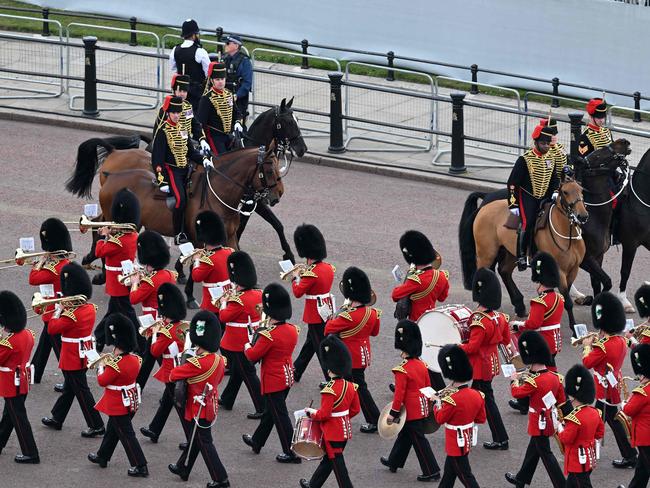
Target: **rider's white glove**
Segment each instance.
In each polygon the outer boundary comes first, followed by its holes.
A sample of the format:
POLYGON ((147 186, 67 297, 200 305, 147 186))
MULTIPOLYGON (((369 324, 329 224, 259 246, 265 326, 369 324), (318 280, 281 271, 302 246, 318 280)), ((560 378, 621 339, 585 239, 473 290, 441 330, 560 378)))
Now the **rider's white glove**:
POLYGON ((233 127, 233 131, 236 132, 243 133, 243 127, 240 122, 236 121, 233 127))
POLYGON ((556 201, 558 196, 558 192, 556 191, 552 194, 552 197, 551 198, 554 203, 556 201))
POLYGON ((510 213, 512 213, 514 215, 519 216, 520 214, 519 208, 512 208, 511 210, 510 208, 510 213))
POLYGON ((203 159, 203 165, 206 170, 209 169, 214 169, 214 166, 211 160, 206 158, 207 159, 203 159))
POLYGON ((212 151, 211 150, 210 146, 205 139, 201 139, 200 142, 200 146, 204 154, 208 154, 212 151))

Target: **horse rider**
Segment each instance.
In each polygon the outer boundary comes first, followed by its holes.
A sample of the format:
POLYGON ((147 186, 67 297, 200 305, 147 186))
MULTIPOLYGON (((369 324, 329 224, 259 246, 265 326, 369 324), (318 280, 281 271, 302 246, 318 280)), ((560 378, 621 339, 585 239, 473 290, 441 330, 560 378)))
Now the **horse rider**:
POLYGON ((573 168, 569 161, 564 145, 558 142, 558 126, 557 119, 549 117, 550 118, 540 120, 540 125, 548 127, 549 132, 552 134, 550 143, 549 154, 553 156, 557 177, 561 180, 563 174, 573 174, 573 168))
POLYGON ((520 156, 515 163, 507 182, 509 193, 508 207, 512 214, 522 219, 517 234, 517 263, 519 271, 524 271, 528 265, 528 253, 532 244, 536 217, 542 202, 552 196, 559 186, 559 181, 555 168, 555 163, 553 157, 549 152, 553 134, 549 128, 538 125, 532 133, 533 147, 520 156))
POLYGON ((253 75, 253 69, 252 64, 248 56, 241 51, 242 41, 239 36, 233 35, 225 38, 225 48, 226 54, 224 61, 227 73, 226 78, 226 88, 233 93, 237 106, 238 110, 245 122, 247 111, 249 99, 249 95, 252 89, 253 75))
POLYGON ((186 186, 189 170, 190 161, 197 163, 202 163, 206 170, 214 167, 210 160, 202 157, 201 153, 188 144, 188 134, 179 123, 180 115, 183 109, 183 100, 179 97, 167 96, 163 104, 163 109, 165 113, 164 123, 160 124, 152 142, 152 165, 159 185, 162 191, 169 191, 170 186, 176 200, 173 212, 173 222, 176 245, 188 241, 186 233, 185 235, 184 217, 187 200, 186 186))
POLYGON ((235 102, 234 95, 225 87, 226 81, 226 69, 224 63, 214 62, 209 65, 208 76, 208 88, 201 99, 197 113, 198 120, 201 124, 211 150, 214 155, 220 155, 231 149, 233 139, 231 133, 243 134, 243 128, 240 118, 240 114, 235 102))
POLYGON ((189 88, 187 97, 195 112, 198 110, 198 105, 204 89, 210 59, 208 53, 202 46, 200 42, 199 35, 200 30, 196 21, 191 18, 182 23, 182 28, 181 37, 185 40, 173 48, 169 56, 170 62, 170 67, 172 74, 176 73, 188 75, 190 78, 189 88))

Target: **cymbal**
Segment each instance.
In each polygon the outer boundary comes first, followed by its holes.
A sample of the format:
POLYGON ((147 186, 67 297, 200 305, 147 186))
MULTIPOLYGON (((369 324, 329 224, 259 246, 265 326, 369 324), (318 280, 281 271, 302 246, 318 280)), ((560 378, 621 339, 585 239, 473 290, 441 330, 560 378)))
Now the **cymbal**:
POLYGON ((392 439, 396 437, 405 425, 406 419, 406 409, 404 405, 401 406, 399 421, 389 425, 386 418, 390 415, 390 411, 392 406, 392 402, 383 407, 378 420, 378 432, 381 438, 386 439, 392 439))

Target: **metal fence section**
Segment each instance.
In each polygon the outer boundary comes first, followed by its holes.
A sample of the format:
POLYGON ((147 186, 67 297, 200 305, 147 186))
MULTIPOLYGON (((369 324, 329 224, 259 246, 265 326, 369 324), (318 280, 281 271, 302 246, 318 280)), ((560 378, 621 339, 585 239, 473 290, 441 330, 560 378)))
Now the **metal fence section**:
POLYGON ((650 137, 650 111, 637 110, 619 106, 609 106, 607 114, 607 125, 612 131, 613 139, 624 138, 630 141, 630 145, 631 153, 628 159, 631 165, 639 162, 644 153, 648 150, 648 140, 650 137), (638 113, 642 120, 641 124, 632 122, 632 118, 626 118, 633 116, 634 112, 638 113))
POLYGON ((381 152, 399 152, 430 151, 433 145, 433 134, 417 132, 413 129, 433 130, 434 125, 435 103, 433 99, 415 97, 409 94, 437 95, 434 79, 426 73, 359 62, 348 62, 345 71, 345 82, 355 82, 354 75, 355 68, 385 71, 387 80, 377 77, 370 80, 364 75, 363 82, 364 88, 354 85, 344 84, 345 116, 358 119, 364 119, 364 121, 345 119, 345 127, 347 136, 344 146, 348 151, 381 152), (397 73, 423 80, 422 83, 406 83, 386 81, 397 73), (354 140, 370 141, 383 144, 378 147, 359 147, 351 148, 350 143, 354 140), (396 91, 378 91, 377 88, 384 88, 389 86, 396 91), (378 125, 378 123, 394 124, 390 127, 378 125), (399 111, 393 109, 399 106, 399 111))
MULTIPOLYGON (((97 81, 100 86, 98 100, 109 103, 99 109, 105 111, 155 109, 161 102, 163 54, 159 37, 154 32, 109 27, 82 23, 71 23, 66 26, 66 39, 68 43, 75 29, 79 28, 96 30, 100 32, 135 32, 142 36, 153 38, 154 48, 146 48, 142 47, 126 49, 120 44, 120 48, 112 49, 105 43, 98 47, 97 62, 97 81), (146 56, 147 53, 159 56, 146 56), (124 96, 129 96, 127 101, 124 96)), ((75 49, 68 46, 66 50, 66 75, 71 76, 84 76, 85 60, 83 49, 75 49)), ((83 91, 83 85, 69 79, 66 86, 69 96, 69 109, 75 111, 82 111, 82 107, 75 107, 75 101, 83 98, 83 93, 73 94, 72 91, 83 91)))
POLYGON ((3 34, 0 38, 0 69, 3 73, 0 77, 0 99, 15 99, 50 98, 59 97, 64 91, 64 82, 62 76, 64 72, 64 53, 62 31, 62 27, 59 21, 13 15, 0 14, 0 18, 15 19, 26 22, 33 22, 40 25, 46 22, 50 30, 50 34, 59 40, 60 44, 46 44, 34 42, 34 39, 42 39, 41 35, 21 34, 3 34), (34 69, 36 63, 40 74, 53 75, 36 77, 23 73, 34 69))

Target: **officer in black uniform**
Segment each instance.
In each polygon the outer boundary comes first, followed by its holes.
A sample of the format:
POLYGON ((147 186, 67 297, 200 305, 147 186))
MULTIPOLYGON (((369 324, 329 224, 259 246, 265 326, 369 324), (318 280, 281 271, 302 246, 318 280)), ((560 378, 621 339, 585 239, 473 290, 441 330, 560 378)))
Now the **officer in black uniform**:
POLYGON ((200 30, 196 21, 191 18, 182 23, 182 31, 181 35, 184 41, 173 48, 170 54, 170 66, 172 73, 187 74, 191 79, 188 92, 188 99, 195 111, 198 109, 198 104, 204 88, 208 68, 210 61, 208 53, 200 44, 199 35, 200 30))
POLYGON ((227 73, 226 82, 226 88, 234 94, 238 110, 244 120, 248 114, 247 111, 249 98, 249 94, 252 90, 253 74, 252 64, 248 56, 241 51, 242 41, 239 36, 230 36, 225 39, 225 47, 226 55, 224 59, 227 73))

